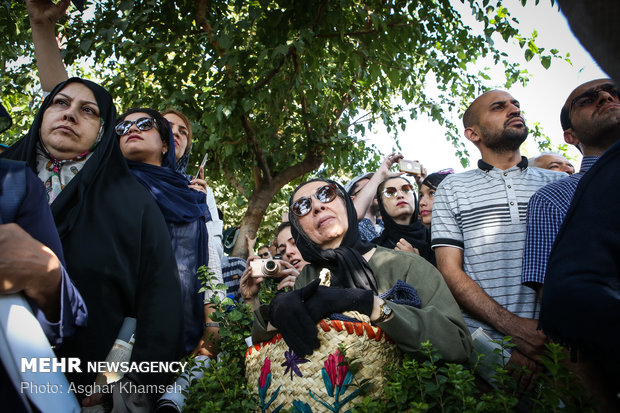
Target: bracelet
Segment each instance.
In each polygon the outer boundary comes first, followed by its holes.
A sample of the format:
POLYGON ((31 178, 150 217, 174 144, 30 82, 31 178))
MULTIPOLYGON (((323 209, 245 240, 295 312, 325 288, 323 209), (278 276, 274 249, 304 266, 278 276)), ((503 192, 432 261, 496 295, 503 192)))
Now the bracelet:
POLYGON ((204 323, 204 327, 219 327, 219 322, 206 322, 208 323, 204 323))

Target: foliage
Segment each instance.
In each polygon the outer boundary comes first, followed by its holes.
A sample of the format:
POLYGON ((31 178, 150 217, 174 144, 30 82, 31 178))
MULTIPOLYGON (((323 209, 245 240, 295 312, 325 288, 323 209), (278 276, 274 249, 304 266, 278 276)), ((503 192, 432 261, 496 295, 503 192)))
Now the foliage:
MULTIPOLYGON (((384 387, 385 400, 375 400, 359 396, 352 412, 514 412, 519 401, 515 380, 504 367, 496 366, 495 387, 490 386, 475 374, 480 358, 474 365, 451 363, 445 363, 429 342, 425 342, 419 354, 405 356, 401 365, 389 367, 386 383, 384 387)), ((201 368, 205 376, 191 383, 187 393, 185 412, 205 412, 218 411, 231 412, 260 410, 260 402, 252 393, 245 380, 244 352, 247 348, 244 339, 251 334, 251 313, 248 307, 242 304, 223 301, 213 294, 212 302, 216 309, 212 318, 220 323, 220 330, 222 354, 206 368, 201 368)), ((539 375, 531 401, 533 412, 595 412, 592 403, 585 395, 584 391, 566 365, 566 352, 559 344, 547 344, 541 362, 548 373, 539 375)), ((359 361, 347 357, 345 347, 339 346, 340 361, 333 366, 345 369, 347 379, 343 382, 334 380, 334 374, 326 370, 324 376, 330 377, 326 382, 339 386, 346 382, 364 394, 369 383, 365 381, 358 382, 354 377, 359 368, 359 361)), ((224 288, 206 275, 202 276, 206 282, 205 289, 212 291, 224 288)), ((512 347, 508 337, 498 342, 503 347, 512 347)), ((296 406, 297 411, 307 411, 308 407, 300 404, 296 406)))
MULTIPOLYGON (((497 40, 518 42, 528 60, 537 56, 546 68, 558 54, 557 50, 546 51, 535 44, 535 32, 530 38, 517 32, 518 23, 500 1, 463 0, 483 29, 478 36, 464 22, 448 0, 377 0, 305 1, 283 0, 103 0, 91 2, 89 12, 82 15, 74 11, 58 25, 66 62, 78 74, 98 80, 113 93, 119 108, 144 105, 158 108, 175 107, 187 114, 195 128, 194 162, 209 152, 208 175, 229 224, 242 222, 240 237, 255 232, 267 210, 270 232, 274 227, 289 189, 319 167, 325 175, 346 178, 357 172, 378 166, 378 159, 371 148, 355 136, 369 132, 375 123, 382 122, 395 137, 404 128, 406 115, 413 119, 424 113, 445 127, 446 135, 465 165, 468 155, 449 114, 458 113, 482 90, 489 79, 487 72, 470 73, 471 65, 484 57, 505 68, 506 76, 502 86, 527 82, 528 74, 495 45, 497 40), (266 209, 274 197, 280 208, 266 209)), ((13 93, 2 98, 16 120, 9 141, 20 137, 32 117, 36 91, 27 15, 22 1, 1 0, 0 26, 9 41, 0 47, 2 59, 0 87, 13 93)), ((265 242, 271 235, 262 233, 259 242, 265 242)))

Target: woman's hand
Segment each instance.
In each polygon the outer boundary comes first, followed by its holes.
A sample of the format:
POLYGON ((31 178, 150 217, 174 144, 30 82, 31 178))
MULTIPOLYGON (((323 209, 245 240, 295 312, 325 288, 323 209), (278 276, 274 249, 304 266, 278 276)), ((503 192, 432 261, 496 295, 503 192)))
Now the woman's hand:
POLYGON ((251 306, 254 311, 260 306, 258 296, 263 278, 264 277, 253 277, 252 274, 251 262, 258 257, 251 256, 246 261, 246 267, 240 281, 240 293, 245 303, 251 306))
POLYGON ((70 2, 70 0, 61 0, 55 4, 49 0, 26 0, 27 9, 31 24, 36 25, 49 24, 54 25, 61 17, 65 15, 70 2))
POLYGON ((280 263, 283 269, 275 276, 281 279, 277 287, 278 290, 282 290, 284 288, 288 287, 293 288, 297 278, 300 273, 293 265, 283 260, 279 260, 280 263))
MULTIPOLYGON (((379 183, 384 180, 389 176, 394 175, 391 171, 392 166, 396 163, 403 159, 403 155, 399 153, 390 153, 384 160, 376 172, 379 175, 380 179, 379 183)), ((402 175, 399 173, 395 175, 402 175)))
POLYGON ((394 249, 394 250, 399 251, 405 251, 412 252, 418 255, 420 255, 420 254, 419 250, 411 245, 408 241, 403 238, 401 238, 397 243, 394 249))
POLYGON ((189 187, 197 191, 202 192, 206 194, 207 192, 207 183, 205 179, 204 178, 204 170, 201 166, 198 176, 191 180, 190 183, 189 187))

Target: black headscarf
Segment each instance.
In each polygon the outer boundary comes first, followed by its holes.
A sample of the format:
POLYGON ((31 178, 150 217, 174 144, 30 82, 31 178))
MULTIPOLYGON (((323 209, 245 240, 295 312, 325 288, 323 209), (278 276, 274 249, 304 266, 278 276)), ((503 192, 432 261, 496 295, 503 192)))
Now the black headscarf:
POLYGON ((360 288, 377 292, 376 280, 372 270, 362 255, 372 249, 374 245, 362 239, 359 235, 356 210, 350 197, 341 185, 334 181, 326 179, 314 179, 298 186, 290 197, 289 204, 289 211, 296 192, 302 187, 311 182, 319 181, 336 185, 339 197, 344 201, 346 207, 348 222, 348 228, 340 246, 334 249, 323 250, 307 236, 299 224, 298 217, 290 211, 289 213, 292 235, 303 258, 310 263, 329 269, 331 273, 331 286, 346 288, 360 288))
MULTIPOLYGON (((57 349, 57 355, 65 357, 81 357, 83 367, 89 361, 103 361, 115 340, 125 317, 136 318, 135 342, 131 356, 131 360, 140 361, 154 360, 169 361, 176 360, 180 352, 182 327, 181 296, 178 276, 169 236, 162 214, 150 195, 132 176, 122 155, 114 129, 116 112, 111 96, 103 87, 84 79, 72 78, 57 85, 45 99, 28 133, 0 156, 26 162, 36 172, 36 155, 43 115, 59 91, 72 82, 82 83, 92 91, 98 104, 101 121, 104 126, 101 140, 83 167, 71 180, 50 205, 64 250, 68 273, 86 302, 89 314, 88 325, 57 349)), ((165 384, 168 379, 167 374, 129 374, 134 379, 142 383, 165 384)), ((92 384, 95 373, 83 370, 83 374, 68 374, 69 380, 79 384, 92 384)))
POLYGON ((434 265, 436 264, 435 258, 430 246, 430 233, 418 217, 419 213, 419 208, 417 200, 417 196, 413 193, 414 211, 409 225, 402 225, 395 222, 393 218, 388 214, 383 203, 382 196, 382 190, 386 181, 398 178, 408 180, 403 177, 390 177, 385 180, 378 186, 376 194, 382 219, 384 224, 384 229, 381 235, 372 241, 378 245, 388 248, 393 249, 401 238, 409 242, 411 245, 419 250, 421 256, 434 265))

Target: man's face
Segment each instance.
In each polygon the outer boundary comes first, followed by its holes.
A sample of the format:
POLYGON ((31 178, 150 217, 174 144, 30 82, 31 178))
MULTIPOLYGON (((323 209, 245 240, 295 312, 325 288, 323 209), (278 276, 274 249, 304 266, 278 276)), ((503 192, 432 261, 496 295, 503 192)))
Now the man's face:
POLYGON ((549 154, 547 155, 543 155, 537 158, 535 166, 540 168, 569 173, 567 174, 572 175, 575 171, 574 167, 567 159, 560 155, 549 154))
POLYGON ((483 146, 495 152, 511 152, 517 150, 525 140, 528 134, 528 130, 526 126, 525 121, 521 114, 519 102, 508 93, 503 91, 491 91, 479 97, 474 103, 478 121, 476 125, 474 125, 469 128, 477 134, 479 138, 478 144, 483 146))
POLYGON ((271 258, 271 255, 269 249, 266 247, 261 247, 263 248, 259 248, 258 253, 259 257, 262 258, 271 258))
POLYGON ((581 85, 572 92, 565 104, 565 108, 569 108, 569 116, 572 126, 569 130, 582 145, 605 149, 618 139, 620 132, 620 101, 617 88, 610 79, 599 79, 581 85))

